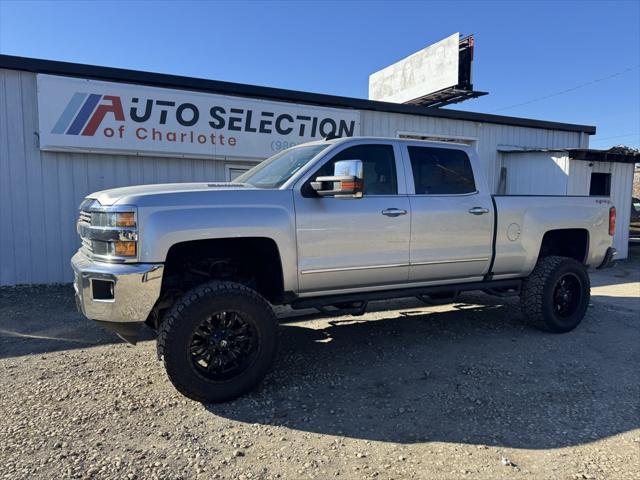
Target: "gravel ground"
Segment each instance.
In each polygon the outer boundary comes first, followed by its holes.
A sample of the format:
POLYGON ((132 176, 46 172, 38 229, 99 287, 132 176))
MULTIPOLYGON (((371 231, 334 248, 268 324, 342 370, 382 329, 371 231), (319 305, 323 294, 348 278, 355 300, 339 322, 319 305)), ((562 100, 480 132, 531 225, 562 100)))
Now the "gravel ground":
POLYGON ((585 321, 576 331, 563 335, 545 334, 522 325, 516 299, 495 299, 481 294, 463 296, 457 304, 428 308, 414 301, 388 302, 362 317, 324 318, 312 315, 282 319, 282 347, 275 368, 258 391, 225 405, 206 406, 184 399, 173 389, 156 357, 152 335, 133 348, 75 313, 71 286, 0 289, 0 478, 218 478, 241 479, 369 478, 604 479, 640 479, 640 262, 636 259, 607 272, 593 274, 593 301, 585 321))

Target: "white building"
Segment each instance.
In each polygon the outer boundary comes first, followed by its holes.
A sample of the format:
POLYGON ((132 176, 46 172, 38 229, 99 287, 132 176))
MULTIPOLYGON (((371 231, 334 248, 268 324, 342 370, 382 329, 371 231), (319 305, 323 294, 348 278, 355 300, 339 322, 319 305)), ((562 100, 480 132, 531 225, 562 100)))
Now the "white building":
POLYGON ((618 208, 618 227, 614 241, 622 259, 627 255, 628 226, 634 165, 622 159, 588 160, 589 135, 595 134, 595 127, 382 102, 119 69, 0 55, 0 285, 64 282, 73 280, 68 261, 78 246, 75 224, 79 202, 90 192, 124 185, 173 182, 229 180, 282 148, 330 134, 414 137, 473 144, 484 161, 490 186, 494 193, 571 195, 607 191, 618 208))

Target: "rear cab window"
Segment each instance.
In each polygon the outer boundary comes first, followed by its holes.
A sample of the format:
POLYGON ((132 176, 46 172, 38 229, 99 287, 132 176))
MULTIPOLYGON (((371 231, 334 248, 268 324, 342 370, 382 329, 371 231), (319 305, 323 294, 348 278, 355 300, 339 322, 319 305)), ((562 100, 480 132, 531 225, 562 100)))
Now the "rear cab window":
POLYGON ((407 146, 409 158, 413 175, 415 195, 459 195, 475 193, 477 191, 472 168, 468 155, 462 150, 416 146, 407 146))

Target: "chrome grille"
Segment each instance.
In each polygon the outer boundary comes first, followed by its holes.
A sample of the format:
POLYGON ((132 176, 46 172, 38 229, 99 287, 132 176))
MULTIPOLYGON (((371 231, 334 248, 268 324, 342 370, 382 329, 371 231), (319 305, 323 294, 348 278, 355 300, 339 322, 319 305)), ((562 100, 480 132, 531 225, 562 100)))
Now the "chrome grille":
MULTIPOLYGON (((91 224, 91 220, 92 216, 90 212, 83 211, 81 210, 79 215, 78 224, 82 224, 82 223, 86 224, 90 226, 91 224)), ((93 246, 91 240, 81 235, 80 237, 82 246, 83 250, 84 249, 89 253, 93 253, 93 246)))
POLYGON ((84 237, 81 237, 81 239, 82 247, 88 251, 88 252, 92 252, 93 250, 92 246, 92 242, 88 239, 84 237))
POLYGON ((79 217, 79 221, 81 222, 85 222, 91 224, 91 220, 92 216, 90 212, 81 211, 79 217))

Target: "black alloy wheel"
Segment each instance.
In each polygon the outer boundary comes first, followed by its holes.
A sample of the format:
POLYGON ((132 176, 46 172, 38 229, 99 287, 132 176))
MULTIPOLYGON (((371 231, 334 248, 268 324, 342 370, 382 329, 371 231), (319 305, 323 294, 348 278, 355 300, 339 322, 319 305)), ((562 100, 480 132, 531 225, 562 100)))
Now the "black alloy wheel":
POLYGON ((567 318, 572 316, 577 310, 581 303, 583 287, 578 276, 572 273, 567 273, 558 280, 553 294, 554 308, 556 315, 562 318, 567 318))
POLYGON ((169 378, 177 390, 189 398, 206 403, 223 402, 232 400, 256 387, 270 370, 276 355, 278 339, 278 323, 270 303, 257 292, 242 284, 226 281, 211 281, 195 288, 176 301, 164 318, 158 329, 158 351, 163 361, 169 378))
POLYGON ((589 305, 590 295, 590 280, 585 266, 575 259, 559 256, 540 257, 531 275, 523 281, 520 294, 521 306, 525 321, 530 324, 542 330, 557 333, 569 332, 579 325, 586 313, 589 305))
POLYGON ((254 324, 240 312, 230 311, 222 311, 206 317, 193 333, 189 348, 192 365, 198 374, 212 381, 223 381, 228 380, 240 374, 252 365, 256 358, 258 349, 259 338, 254 324))

